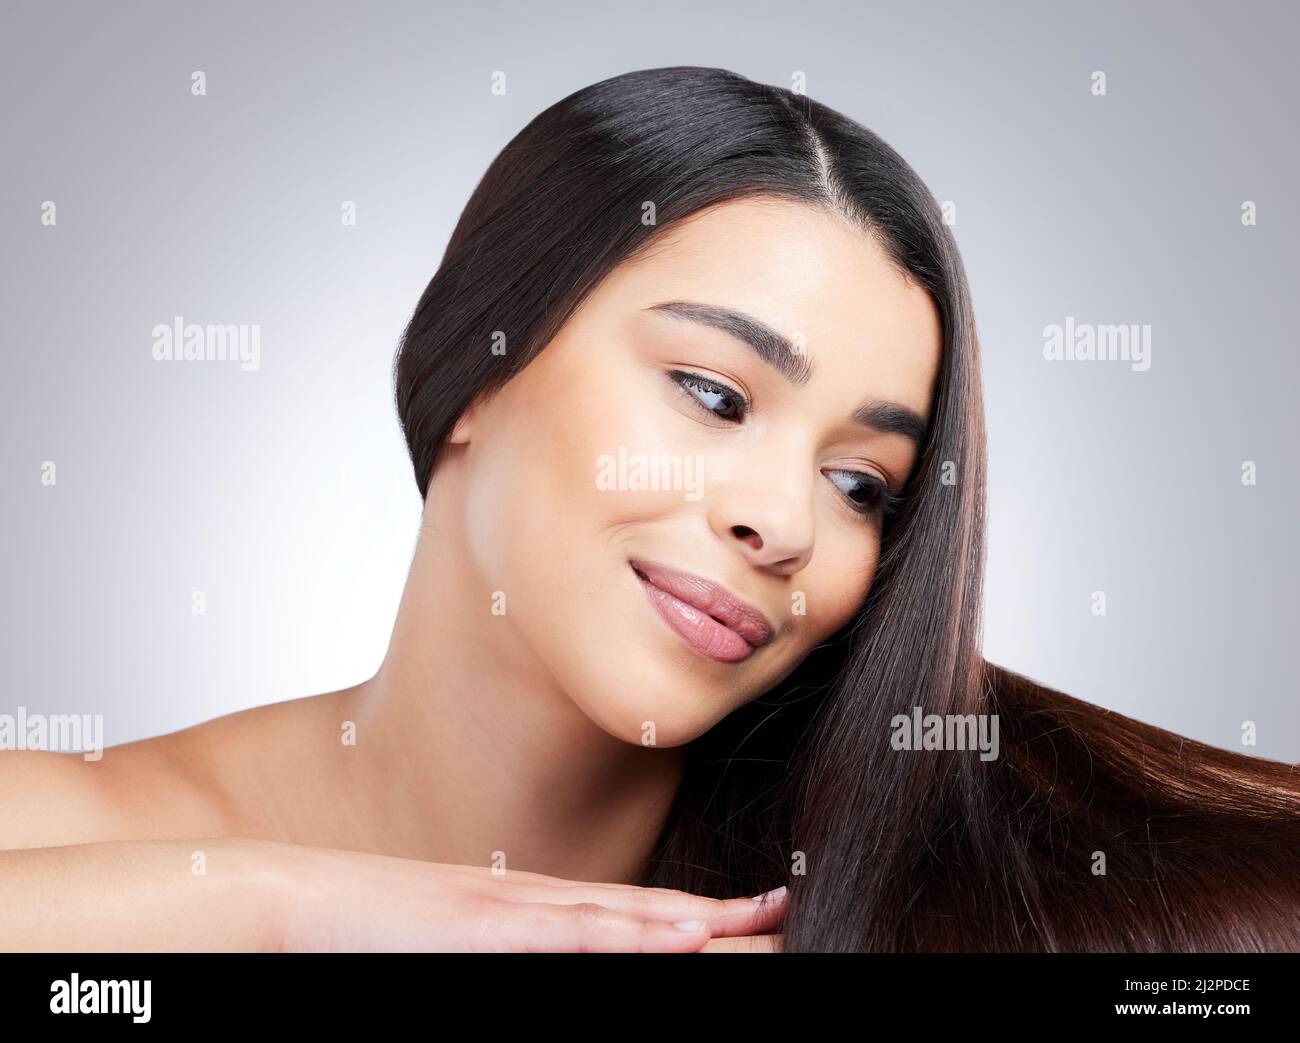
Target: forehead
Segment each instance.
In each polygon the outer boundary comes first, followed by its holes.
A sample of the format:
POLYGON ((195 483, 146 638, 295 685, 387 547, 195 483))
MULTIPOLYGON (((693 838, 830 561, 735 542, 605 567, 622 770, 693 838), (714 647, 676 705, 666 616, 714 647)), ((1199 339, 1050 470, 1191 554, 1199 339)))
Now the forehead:
POLYGON ((664 300, 685 300, 740 310, 793 338, 798 334, 815 371, 811 386, 833 387, 890 398, 927 416, 942 349, 940 319, 928 292, 899 272, 875 237, 831 213, 795 201, 758 197, 729 202, 693 215, 663 231, 643 255, 612 272, 608 289, 624 309, 642 308, 664 300))

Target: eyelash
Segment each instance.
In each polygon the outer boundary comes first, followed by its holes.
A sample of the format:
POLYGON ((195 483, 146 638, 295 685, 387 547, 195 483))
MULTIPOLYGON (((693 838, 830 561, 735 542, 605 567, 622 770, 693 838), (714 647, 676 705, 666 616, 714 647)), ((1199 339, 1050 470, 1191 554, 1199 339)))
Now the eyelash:
MULTIPOLYGON (((682 395, 698 409, 712 417, 728 423, 739 422, 751 409, 744 395, 730 386, 688 371, 671 370, 669 376, 682 395), (716 412, 690 390, 692 386, 713 395, 731 399, 739 408, 739 415, 725 417, 716 412)), ((898 514, 905 502, 905 497, 891 492, 886 483, 870 473, 839 469, 834 469, 828 473, 848 475, 864 480, 864 490, 870 498, 865 502, 855 501, 845 493, 845 498, 851 510, 865 518, 870 518, 879 513, 887 523, 898 514)))

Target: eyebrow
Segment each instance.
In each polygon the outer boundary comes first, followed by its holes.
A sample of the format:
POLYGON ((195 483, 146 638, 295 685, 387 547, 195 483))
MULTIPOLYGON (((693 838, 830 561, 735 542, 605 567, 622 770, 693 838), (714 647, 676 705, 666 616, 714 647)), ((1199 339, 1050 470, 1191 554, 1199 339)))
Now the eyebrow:
MULTIPOLYGON (((786 336, 754 317, 735 309, 700 303, 674 300, 656 303, 643 310, 704 325, 726 333, 753 350, 761 360, 773 368, 789 383, 797 387, 807 385, 813 371, 813 364, 786 336)), ((862 404, 851 416, 851 422, 883 433, 896 433, 905 436, 918 447, 922 444, 928 424, 922 416, 910 408, 894 402, 875 400, 862 404)))

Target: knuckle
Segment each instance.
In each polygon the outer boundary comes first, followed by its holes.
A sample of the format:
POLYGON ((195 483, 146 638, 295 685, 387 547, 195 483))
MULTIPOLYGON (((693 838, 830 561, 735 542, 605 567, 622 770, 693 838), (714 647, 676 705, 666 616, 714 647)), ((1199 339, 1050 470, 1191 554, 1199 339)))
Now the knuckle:
POLYGON ((607 922, 610 910, 594 902, 580 902, 571 906, 571 913, 583 928, 588 928, 600 926, 607 922))

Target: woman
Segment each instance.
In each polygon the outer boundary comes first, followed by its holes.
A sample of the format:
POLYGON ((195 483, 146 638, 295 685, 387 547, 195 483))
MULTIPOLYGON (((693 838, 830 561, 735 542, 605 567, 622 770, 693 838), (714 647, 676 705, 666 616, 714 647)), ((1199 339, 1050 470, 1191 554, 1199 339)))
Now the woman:
POLYGON ((352 948, 910 950, 1271 950, 1300 948, 1300 780, 1289 766, 1221 751, 1087 704, 983 661, 978 646, 986 462, 978 350, 967 286, 956 246, 920 178, 877 136, 812 100, 713 68, 667 68, 622 75, 579 91, 537 116, 498 156, 473 194, 404 335, 395 366, 397 407, 426 509, 386 659, 372 679, 343 691, 266 706, 109 751, 98 766, 48 753, 7 755, 0 883, 10 909, 39 886, 62 897, 62 918, 11 923, 6 947, 352 948), (93 874, 109 872, 114 908, 91 916, 93 874), (770 900, 736 898, 789 886, 770 900))

